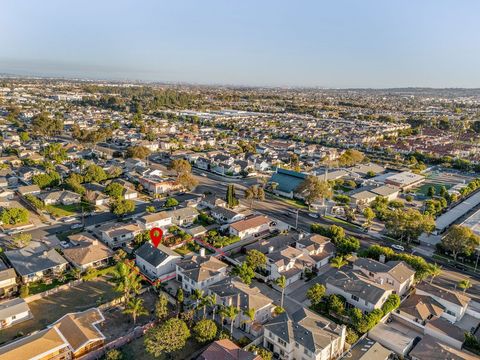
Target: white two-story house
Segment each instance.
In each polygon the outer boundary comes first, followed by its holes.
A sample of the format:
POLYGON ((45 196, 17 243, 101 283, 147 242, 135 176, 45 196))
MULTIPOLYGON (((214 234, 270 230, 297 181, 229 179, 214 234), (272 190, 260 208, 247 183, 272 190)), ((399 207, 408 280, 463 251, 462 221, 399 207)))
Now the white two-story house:
POLYGON ((285 312, 271 320, 264 327, 264 339, 263 346, 274 354, 274 356, 280 359, 287 360, 301 359, 308 360, 330 360, 337 359, 343 352, 345 347, 346 325, 339 325, 305 308, 301 308, 291 315, 285 312))
POLYGON ((176 264, 182 257, 162 244, 155 248, 151 242, 145 242, 135 253, 136 257, 135 262, 141 272, 151 279, 158 279, 175 273, 176 268, 176 264))
POLYGON ((176 265, 176 278, 182 285, 185 292, 190 293, 197 289, 205 292, 208 287, 226 278, 227 276, 227 269, 228 265, 213 256, 205 256, 205 249, 201 247, 200 256, 194 256, 191 258, 179 261, 176 265))
POLYGON ((353 269, 359 271, 367 277, 381 284, 387 284, 393 287, 395 294, 402 296, 407 293, 414 283, 414 279, 415 271, 402 261, 389 261, 384 263, 368 258, 357 258, 353 265, 353 269))
POLYGON ((393 286, 386 284, 382 284, 370 279, 359 272, 355 271, 338 271, 334 274, 326 279, 326 294, 329 295, 334 294, 343 296, 346 300, 347 306, 352 306, 358 308, 364 312, 370 312, 375 309, 380 309, 389 296, 393 293, 393 286))

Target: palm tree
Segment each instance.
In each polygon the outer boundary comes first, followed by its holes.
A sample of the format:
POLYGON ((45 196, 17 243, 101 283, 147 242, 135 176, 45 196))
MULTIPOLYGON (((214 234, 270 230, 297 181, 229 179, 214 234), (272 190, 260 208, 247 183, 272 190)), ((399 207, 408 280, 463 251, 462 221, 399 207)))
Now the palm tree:
POLYGON ((430 283, 431 285, 435 277, 439 276, 442 272, 442 267, 438 265, 436 263, 430 266, 430 277, 431 275, 430 281, 430 283))
POLYGON ((80 280, 81 274, 81 270, 79 268, 73 267, 70 272, 73 277, 78 280, 79 278, 80 280))
POLYGON ((240 312, 240 310, 236 307, 232 305, 225 307, 225 317, 226 317, 231 320, 230 329, 230 334, 233 334, 233 325, 236 318, 240 312))
POLYGON ((194 289, 192 294, 190 295, 190 299, 194 301, 195 301, 195 309, 196 311, 199 307, 199 305, 202 301, 204 299, 203 292, 202 290, 194 289))
POLYGON ((216 294, 212 294, 211 293, 210 298, 212 309, 212 320, 215 320, 215 313, 217 306, 216 307, 217 298, 216 294))
POLYGON ((248 318, 242 322, 246 323, 251 323, 254 321, 255 317, 256 310, 253 308, 249 308, 245 310, 244 309, 243 314, 248 318))
POLYGON ((275 280, 276 285, 280 287, 282 289, 281 298, 281 303, 280 307, 283 308, 284 295, 284 291, 286 287, 286 277, 283 275, 280 276, 280 277, 275 280))
POLYGON ((219 314, 221 322, 222 329, 224 325, 224 320, 226 316, 227 318, 227 310, 226 306, 222 305, 219 305, 219 314))
POLYGON ((137 273, 137 272, 131 270, 129 266, 124 262, 118 263, 112 272, 116 285, 115 290, 123 293, 125 304, 127 304, 130 299, 131 293, 138 294, 141 288, 141 280, 137 273))
POLYGON ((139 298, 132 298, 127 304, 125 310, 122 312, 126 314, 131 314, 133 319, 134 324, 136 324, 136 320, 138 316, 144 315, 148 315, 150 313, 145 308, 143 305, 143 299, 139 298))
POLYGON ((340 269, 344 266, 348 264, 348 263, 343 257, 339 256, 338 256, 334 258, 333 257, 330 263, 331 267, 335 268, 340 269))
POLYGON ((472 287, 472 284, 470 280, 468 279, 463 279, 465 280, 461 280, 458 284, 458 287, 464 290, 463 291, 463 292, 467 292, 465 291, 472 287))

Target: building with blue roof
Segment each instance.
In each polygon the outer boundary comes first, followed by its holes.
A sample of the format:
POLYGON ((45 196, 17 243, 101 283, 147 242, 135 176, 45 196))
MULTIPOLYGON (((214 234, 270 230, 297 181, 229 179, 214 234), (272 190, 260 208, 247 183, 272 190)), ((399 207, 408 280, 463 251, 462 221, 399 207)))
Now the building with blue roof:
POLYGON ((289 198, 293 199, 295 191, 301 183, 305 180, 308 175, 304 173, 298 172, 291 170, 282 169, 277 167, 274 174, 271 177, 269 181, 271 183, 276 183, 277 185, 274 191, 275 194, 289 198))

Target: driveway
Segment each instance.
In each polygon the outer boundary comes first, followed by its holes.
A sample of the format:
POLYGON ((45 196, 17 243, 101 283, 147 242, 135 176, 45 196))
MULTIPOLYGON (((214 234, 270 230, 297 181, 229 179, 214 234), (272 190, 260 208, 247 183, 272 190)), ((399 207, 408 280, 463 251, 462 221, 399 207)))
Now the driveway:
POLYGON ((294 290, 289 293, 288 297, 292 300, 297 302, 303 304, 303 306, 308 306, 309 302, 306 296, 307 291, 315 284, 319 283, 325 285, 325 282, 328 277, 332 275, 339 270, 331 267, 327 264, 319 270, 319 275, 307 282, 301 282, 301 286, 298 287, 294 290))

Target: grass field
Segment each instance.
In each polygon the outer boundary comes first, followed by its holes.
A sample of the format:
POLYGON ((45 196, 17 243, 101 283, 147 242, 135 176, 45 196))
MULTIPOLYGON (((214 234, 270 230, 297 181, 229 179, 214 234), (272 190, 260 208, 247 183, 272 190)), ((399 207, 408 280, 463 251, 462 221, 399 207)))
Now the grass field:
POLYGON ((420 186, 416 191, 416 193, 420 195, 427 196, 428 190, 429 188, 433 186, 435 189, 435 194, 437 194, 437 196, 440 192, 440 190, 444 185, 447 189, 447 190, 452 186, 448 184, 428 183, 428 182, 420 186))
POLYGON ((303 202, 299 200, 293 199, 289 199, 281 197, 275 195, 271 195, 273 198, 281 201, 291 206, 301 209, 308 209, 308 206, 303 202))
POLYGON ((79 204, 72 204, 70 205, 48 205, 47 204, 46 209, 50 214, 56 218, 66 217, 81 213, 83 207, 79 204))

